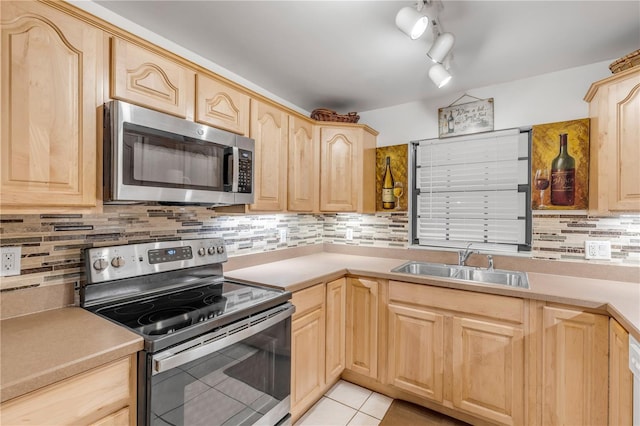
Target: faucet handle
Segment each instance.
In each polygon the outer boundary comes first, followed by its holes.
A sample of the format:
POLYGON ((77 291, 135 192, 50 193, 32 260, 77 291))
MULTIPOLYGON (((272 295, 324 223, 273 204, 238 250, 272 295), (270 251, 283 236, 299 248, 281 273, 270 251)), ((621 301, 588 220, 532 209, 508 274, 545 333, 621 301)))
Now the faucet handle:
POLYGON ((488 269, 489 271, 493 271, 494 269, 494 261, 492 255, 487 255, 488 265, 488 269))

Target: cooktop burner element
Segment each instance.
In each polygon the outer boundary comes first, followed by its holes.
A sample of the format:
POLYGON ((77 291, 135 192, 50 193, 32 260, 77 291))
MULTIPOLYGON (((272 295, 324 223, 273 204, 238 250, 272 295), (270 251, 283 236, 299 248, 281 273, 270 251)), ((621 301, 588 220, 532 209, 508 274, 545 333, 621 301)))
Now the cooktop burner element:
POLYGON ((128 245, 88 249, 85 253, 88 281, 81 289, 81 306, 144 336, 146 349, 158 349, 169 346, 180 340, 189 338, 285 302, 291 297, 288 292, 225 280, 222 273, 222 262, 227 260, 223 239, 200 239, 128 245), (156 255, 160 252, 164 254, 160 261, 156 255))

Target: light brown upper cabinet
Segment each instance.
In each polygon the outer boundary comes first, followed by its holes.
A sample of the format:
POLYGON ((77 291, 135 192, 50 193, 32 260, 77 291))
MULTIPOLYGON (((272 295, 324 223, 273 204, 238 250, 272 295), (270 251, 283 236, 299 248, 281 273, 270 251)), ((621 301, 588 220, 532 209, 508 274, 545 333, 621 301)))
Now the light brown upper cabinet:
POLYGON ((376 134, 369 129, 360 126, 334 125, 324 124, 318 127, 318 139, 320 143, 320 210, 324 212, 356 212, 367 213, 375 211, 375 162, 376 134))
POLYGON ((111 78, 111 97, 183 118, 193 119, 193 111, 195 99, 195 72, 180 64, 140 46, 115 37, 112 39, 111 78))
POLYGON ((248 208, 253 211, 284 211, 286 206, 287 153, 288 141, 289 116, 285 111, 266 103, 253 99, 251 99, 251 130, 250 135, 255 141, 254 178, 254 187, 255 201, 248 208))
POLYGON ((97 120, 102 99, 103 33, 90 25, 41 3, 17 1, 2 1, 1 6, 1 107, 3 111, 1 121, 1 175, 2 209, 6 213, 46 207, 48 211, 82 207, 96 207, 96 174, 97 120))
POLYGON ((195 121, 204 124, 223 129, 246 137, 249 133, 249 123, 250 101, 249 96, 220 81, 214 79, 203 74, 196 74, 196 104, 195 121))
POLYGON ((309 120, 291 116, 289 120, 288 170, 287 210, 298 212, 314 212, 317 208, 318 190, 319 146, 313 138, 313 123, 309 120))
POLYGON ((590 146, 589 209, 591 213, 608 214, 626 211, 640 212, 640 168, 637 163, 640 155, 640 67, 635 67, 594 83, 586 94, 585 99, 589 104, 589 115, 591 119, 590 146))

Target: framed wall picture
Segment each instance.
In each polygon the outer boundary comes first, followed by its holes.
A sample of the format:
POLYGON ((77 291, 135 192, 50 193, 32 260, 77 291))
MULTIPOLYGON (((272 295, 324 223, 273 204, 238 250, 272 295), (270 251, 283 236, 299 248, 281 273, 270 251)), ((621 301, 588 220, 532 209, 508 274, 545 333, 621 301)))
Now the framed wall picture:
POLYGON ((438 110, 439 138, 443 138, 492 131, 494 130, 494 98, 482 99, 476 101, 462 104, 454 105, 456 101, 452 105, 438 110))
POLYGON ((590 123, 589 118, 536 125, 532 126, 532 155, 531 159, 532 209, 537 210, 583 210, 588 208, 589 139, 590 129, 590 123))
POLYGON ((376 210, 384 212, 403 211, 407 211, 408 205, 408 157, 408 144, 396 145, 376 148, 376 210), (389 170, 393 178, 393 185, 385 191, 383 189, 386 171, 386 159, 389 158, 389 170), (383 193, 386 192, 385 201, 383 203, 383 193))

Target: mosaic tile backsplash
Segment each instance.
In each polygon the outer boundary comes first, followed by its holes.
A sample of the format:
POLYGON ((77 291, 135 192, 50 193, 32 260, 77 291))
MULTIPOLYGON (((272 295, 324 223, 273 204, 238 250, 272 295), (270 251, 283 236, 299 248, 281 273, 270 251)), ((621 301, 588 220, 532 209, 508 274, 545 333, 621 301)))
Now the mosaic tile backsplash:
MULTIPOLYGON (((223 215, 202 207, 105 206, 104 213, 98 215, 76 214, 0 215, 1 246, 22 246, 21 276, 2 278, 0 289, 4 291, 82 281, 84 277, 82 261, 82 249, 88 247, 191 238, 224 237, 229 257, 324 243, 385 248, 407 248, 409 226, 406 212, 380 213, 373 215, 347 214, 281 214, 259 215, 223 215), (280 229, 287 229, 287 242, 280 242, 280 229)), ((586 262, 640 266, 640 214, 611 218, 590 218, 579 214, 565 215, 534 215, 534 239, 533 258, 561 261, 586 262), (584 240, 611 240, 612 257, 610 261, 588 261, 584 259, 584 240)))

